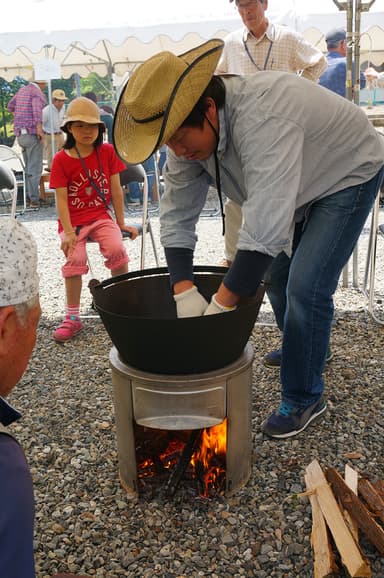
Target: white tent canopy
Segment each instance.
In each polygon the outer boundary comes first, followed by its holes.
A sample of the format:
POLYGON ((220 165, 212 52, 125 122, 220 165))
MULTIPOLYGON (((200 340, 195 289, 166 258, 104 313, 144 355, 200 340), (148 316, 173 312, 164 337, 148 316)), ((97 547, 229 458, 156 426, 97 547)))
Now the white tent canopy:
MULTIPOLYGON (((102 75, 114 73, 121 76, 151 55, 161 50, 169 50, 180 53, 211 37, 224 37, 228 32, 241 26, 241 21, 235 6, 227 0, 197 0, 176 3, 172 0, 142 0, 122 4, 120 0, 110 0, 101 8, 96 9, 96 4, 88 0, 68 0, 60 7, 52 0, 16 0, 12 18, 3 18, 0 24, 0 77, 10 80, 18 75, 30 80, 35 62, 49 57, 60 64, 62 77, 68 77, 75 72, 84 77, 94 71, 102 75)), ((304 34, 308 39, 325 51, 324 34, 333 27, 346 27, 346 13, 339 11, 332 0, 270 0, 267 15, 271 21, 285 24, 304 34)), ((369 11, 362 14, 361 33, 361 61, 369 61, 377 65, 384 63, 384 0, 376 0, 369 11)))

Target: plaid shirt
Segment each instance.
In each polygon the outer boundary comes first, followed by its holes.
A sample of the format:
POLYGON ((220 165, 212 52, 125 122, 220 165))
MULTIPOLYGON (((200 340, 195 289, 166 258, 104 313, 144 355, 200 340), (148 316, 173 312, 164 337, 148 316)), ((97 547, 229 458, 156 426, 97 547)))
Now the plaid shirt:
POLYGON ((42 122, 42 111, 47 102, 44 94, 37 85, 33 83, 29 83, 19 89, 19 90, 10 101, 8 105, 8 110, 14 114, 14 131, 17 137, 21 134, 21 129, 26 129, 29 134, 37 135, 36 124, 42 122))
POLYGON ((286 27, 269 23, 268 28, 262 38, 257 39, 244 27, 229 34, 225 39, 224 49, 215 74, 237 74, 248 75, 263 70, 271 70, 296 73, 300 73, 310 80, 317 81, 319 77, 327 67, 326 60, 322 52, 306 41, 301 35, 286 27))

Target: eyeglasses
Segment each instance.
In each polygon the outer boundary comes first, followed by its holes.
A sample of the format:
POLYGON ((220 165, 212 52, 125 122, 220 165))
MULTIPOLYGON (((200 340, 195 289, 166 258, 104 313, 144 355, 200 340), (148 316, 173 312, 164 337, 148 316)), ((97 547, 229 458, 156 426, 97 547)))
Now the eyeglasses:
POLYGON ((252 9, 256 7, 259 3, 262 4, 263 2, 263 0, 250 0, 247 2, 240 2, 237 0, 236 1, 236 5, 237 9, 242 10, 248 9, 252 9))

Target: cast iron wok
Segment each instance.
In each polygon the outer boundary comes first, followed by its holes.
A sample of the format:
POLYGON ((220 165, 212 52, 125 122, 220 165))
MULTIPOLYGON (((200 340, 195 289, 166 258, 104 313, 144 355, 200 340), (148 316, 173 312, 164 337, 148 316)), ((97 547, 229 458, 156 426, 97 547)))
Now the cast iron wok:
MULTIPOLYGON (((145 372, 164 374, 192 374, 208 372, 219 369, 237 360, 242 353, 250 336, 261 305, 265 289, 260 287, 255 297, 248 299, 234 311, 215 315, 177 319, 176 308, 170 286, 168 270, 164 268, 154 268, 129 273, 99 282, 95 280, 91 281, 89 286, 93 296, 94 304, 111 339, 125 363, 145 372)), ((226 272, 225 268, 219 267, 197 266, 194 270, 194 281, 199 290, 209 302, 213 293, 217 290, 226 272)))

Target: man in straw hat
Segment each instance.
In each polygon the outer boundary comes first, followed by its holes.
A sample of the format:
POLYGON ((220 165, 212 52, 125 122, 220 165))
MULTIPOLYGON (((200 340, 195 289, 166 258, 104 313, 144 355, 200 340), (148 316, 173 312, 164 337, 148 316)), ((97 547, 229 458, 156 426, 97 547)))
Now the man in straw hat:
POLYGON ((61 129, 61 125, 64 123, 65 110, 64 105, 67 100, 64 90, 60 89, 55 89, 52 93, 52 103, 44 107, 42 114, 42 125, 45 136, 44 143, 44 148, 45 158, 47 161, 47 171, 51 170, 53 154, 53 147, 55 152, 55 153, 63 147, 65 140, 65 136, 61 129))
POLYGON ((284 319, 281 372, 282 404, 262 423, 262 430, 271 437, 282 438, 296 435, 325 411, 323 373, 333 316, 333 296, 341 271, 348 260, 371 208, 383 177, 384 144, 362 111, 355 105, 312 82, 289 73, 264 71, 252 76, 219 77, 213 75, 222 50, 222 40, 213 39, 178 57, 167 51, 157 54, 135 70, 122 93, 116 115, 113 139, 120 155, 127 163, 141 163, 166 142, 169 148, 165 177, 165 192, 161 201, 161 235, 179 317, 228 312, 236 306, 241 297, 254 294, 274 258, 289 260, 288 276, 280 296, 284 319), (243 217, 235 259, 209 306, 193 284, 193 255, 196 239, 195 227, 212 180, 242 207, 243 217))

